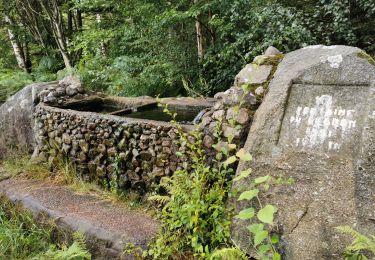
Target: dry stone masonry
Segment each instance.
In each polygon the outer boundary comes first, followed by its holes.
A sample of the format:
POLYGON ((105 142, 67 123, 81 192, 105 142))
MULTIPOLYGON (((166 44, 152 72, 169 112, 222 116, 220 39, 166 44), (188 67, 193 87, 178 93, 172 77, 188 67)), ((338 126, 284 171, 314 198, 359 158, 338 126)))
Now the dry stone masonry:
POLYGON ((202 143, 209 149, 214 142, 214 135, 218 130, 218 124, 220 124, 220 130, 222 133, 223 140, 231 139, 233 138, 238 147, 243 147, 245 141, 249 130, 254 113, 262 102, 264 96, 268 89, 269 81, 273 76, 278 64, 284 55, 275 48, 271 46, 266 51, 264 55, 257 56, 252 63, 246 65, 236 76, 233 86, 224 92, 220 92, 215 95, 217 101, 214 106, 203 115, 201 121, 201 125, 205 135, 202 143))
MULTIPOLYGON (((77 167, 78 171, 85 180, 92 181, 97 181, 107 186, 115 186, 122 190, 131 189, 141 194, 152 190, 159 182, 162 177, 169 176, 180 167, 180 159, 176 156, 177 152, 186 148, 179 146, 177 130, 170 123, 107 115, 97 113, 83 112, 65 109, 67 105, 75 103, 75 107, 84 106, 87 101, 98 96, 85 94, 80 82, 71 77, 59 82, 57 86, 49 88, 39 94, 40 101, 44 101, 36 107, 35 114, 36 135, 37 145, 36 154, 49 161, 50 165, 54 165, 62 155, 70 159, 77 167)), ((258 65, 254 63, 246 66, 253 68, 250 72, 246 70, 245 76, 242 72, 236 77, 235 86, 223 93, 219 93, 215 103, 202 111, 196 119, 195 123, 199 123, 201 128, 204 132, 203 143, 207 150, 208 157, 214 156, 215 133, 219 131, 225 139, 232 138, 241 147, 246 139, 253 113, 259 105, 268 86, 268 82, 276 68, 277 61, 283 56, 279 54, 262 55, 263 62, 258 65), (248 82, 241 78, 248 77, 258 79, 248 82)), ((131 108, 137 106, 137 102, 126 101, 120 104, 122 108, 131 108)), ((144 105, 155 103, 155 99, 141 99, 144 105)), ((184 125, 187 131, 192 130, 194 126, 184 125)), ((186 105, 189 110, 189 101, 178 105, 186 105)), ((173 105, 173 101, 168 99, 167 103, 173 105)), ((102 98, 99 103, 109 101, 102 98)), ((117 103, 122 99, 116 99, 117 103)), ((223 147, 228 144, 224 142, 223 147)))
MULTIPOLYGON (((244 148, 251 153, 256 160, 252 163, 240 163, 238 172, 247 167, 253 168, 252 178, 268 175, 295 179, 295 184, 286 187, 282 185, 271 189, 261 200, 264 204, 269 203, 277 206, 278 210, 274 232, 281 233, 280 249, 285 259, 341 259, 345 245, 351 243, 347 236, 340 234, 334 227, 345 225, 351 226, 368 235, 375 235, 375 70, 374 61, 358 48, 343 46, 326 46, 316 45, 288 53, 280 64, 270 84, 268 93, 256 113, 244 148)), ((233 242, 250 253, 248 224, 236 219, 232 231, 233 242)), ((250 206, 236 202, 238 210, 250 206)), ((246 186, 249 180, 245 180, 237 185, 246 186)))
POLYGON ((90 93, 86 93, 79 78, 73 76, 69 76, 57 82, 59 83, 51 86, 38 93, 38 97, 41 102, 52 105, 62 105, 68 101, 72 99, 77 100, 81 100, 88 97, 90 93))
POLYGON ((78 171, 85 180, 92 181, 97 181, 107 186, 114 180, 120 189, 132 189, 143 194, 159 181, 161 177, 171 175, 178 167, 179 158, 175 154, 181 148, 174 142, 177 137, 176 130, 169 124, 155 121, 139 120, 87 112, 80 112, 52 107, 40 104, 36 109, 35 115, 38 128, 37 138, 40 155, 48 158, 50 164, 56 164, 63 154, 78 166, 78 171))

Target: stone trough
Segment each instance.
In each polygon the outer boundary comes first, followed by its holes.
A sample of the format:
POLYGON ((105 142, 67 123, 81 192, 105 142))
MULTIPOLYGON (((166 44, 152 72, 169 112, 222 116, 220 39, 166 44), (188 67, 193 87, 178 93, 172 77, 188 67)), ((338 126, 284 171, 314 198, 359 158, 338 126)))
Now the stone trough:
MULTIPOLYGON (((90 181, 97 181, 108 186, 115 181, 120 189, 132 189, 142 194, 148 190, 164 176, 170 176, 179 166, 179 159, 175 153, 181 149, 177 142, 178 132, 169 121, 173 119, 163 112, 163 108, 159 107, 156 98, 118 98, 94 96, 81 101, 66 102, 62 107, 48 105, 44 103, 37 104, 34 115, 37 136, 36 140, 39 156, 47 158, 51 164, 56 164, 61 155, 64 155, 77 165, 79 173, 83 179, 90 181)), ((190 98, 170 98, 161 100, 161 104, 166 105, 171 112, 178 114, 177 120, 186 131, 192 130, 194 118, 203 110, 209 108, 214 104, 209 100, 198 100, 190 98)))

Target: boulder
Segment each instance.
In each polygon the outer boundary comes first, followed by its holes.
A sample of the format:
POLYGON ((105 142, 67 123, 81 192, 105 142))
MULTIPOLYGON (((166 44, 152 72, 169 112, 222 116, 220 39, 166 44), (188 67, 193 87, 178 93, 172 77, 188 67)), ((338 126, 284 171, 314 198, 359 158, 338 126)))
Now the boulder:
MULTIPOLYGON (((294 179, 296 184, 273 187, 260 198, 263 204, 272 204, 278 208, 273 232, 281 233, 281 240, 278 246, 285 259, 341 259, 345 246, 350 243, 350 238, 338 232, 334 227, 348 225, 367 235, 375 235, 375 81, 375 68, 373 61, 361 49, 344 46, 328 46, 316 45, 288 53, 280 64, 270 84, 269 91, 255 115, 245 147, 255 158, 253 163, 240 163, 237 174, 250 166, 253 170, 251 177, 238 182, 233 188, 249 186, 250 181, 254 178, 267 175, 294 179)), ((249 234, 247 228, 249 222, 236 219, 232 227, 232 241, 246 251, 251 253, 249 234)), ((238 210, 249 207, 251 203, 235 201, 238 210)))
POLYGON ((242 102, 244 106, 248 106, 256 104, 256 98, 251 92, 245 93, 243 89, 239 87, 232 87, 224 92, 220 92, 215 95, 215 99, 220 99, 222 103, 223 104, 228 107, 229 106, 234 106, 238 105, 242 102))
POLYGON ((273 55, 278 55, 283 53, 281 52, 276 48, 273 46, 269 46, 266 50, 264 54, 264 55, 268 56, 273 55))
POLYGON ((5 154, 7 147, 13 146, 31 149, 35 146, 33 113, 34 107, 39 101, 39 93, 49 88, 49 87, 57 85, 57 82, 51 82, 47 83, 38 83, 29 85, 25 87, 13 96, 8 99, 5 103, 0 106, 0 157, 5 154))
POLYGON ((273 66, 271 65, 262 65, 258 66, 254 64, 248 64, 239 72, 235 78, 234 86, 236 87, 240 87, 243 85, 247 84, 251 85, 256 84, 261 84, 266 83, 270 76, 272 71, 273 66))

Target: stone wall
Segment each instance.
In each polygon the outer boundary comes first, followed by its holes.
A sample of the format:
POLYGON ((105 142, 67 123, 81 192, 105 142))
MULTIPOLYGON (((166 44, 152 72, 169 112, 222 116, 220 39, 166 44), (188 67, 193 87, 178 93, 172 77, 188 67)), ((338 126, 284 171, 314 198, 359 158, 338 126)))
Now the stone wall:
MULTIPOLYGON (((164 176, 170 176, 178 167, 179 160, 175 153, 181 148, 174 142, 178 137, 176 131, 171 124, 157 121, 133 119, 88 112, 81 112, 56 108, 40 104, 36 107, 35 116, 37 131, 37 139, 40 155, 48 158, 49 164, 54 164, 63 154, 78 166, 78 171, 85 180, 92 181, 96 180, 108 186, 111 181, 116 180, 120 189, 135 189, 141 194, 148 190, 164 176)), ((189 126, 185 126, 186 130, 189 130, 189 126)))
MULTIPOLYGON (((178 144, 178 131, 169 123, 150 120, 134 119, 97 113, 74 111, 65 108, 72 104, 80 111, 89 102, 93 101, 121 108, 130 108, 151 103, 155 103, 155 99, 149 97, 137 98, 125 98, 101 97, 96 93, 85 94, 78 81, 73 78, 68 78, 53 89, 49 89, 40 93, 40 100, 44 102, 38 105, 34 113, 36 124, 37 154, 49 161, 49 165, 55 165, 62 154, 75 164, 81 177, 88 181, 95 181, 108 186, 115 185, 122 190, 133 189, 142 194, 150 190, 165 176, 170 176, 181 164, 175 152, 186 149, 178 144)), ((243 146, 249 130, 254 112, 261 102, 278 63, 282 56, 278 51, 256 57, 253 63, 246 66, 237 76, 233 86, 225 92, 216 94, 215 99, 200 100, 189 98, 170 98, 162 99, 161 103, 186 109, 202 110, 200 119, 196 121, 203 133, 202 142, 205 148, 208 161, 215 157, 215 150, 212 145, 218 142, 217 137, 220 136, 222 140, 219 146, 225 148, 228 142, 235 143, 239 149, 243 146)), ((186 131, 193 130, 194 125, 183 125, 186 131)))

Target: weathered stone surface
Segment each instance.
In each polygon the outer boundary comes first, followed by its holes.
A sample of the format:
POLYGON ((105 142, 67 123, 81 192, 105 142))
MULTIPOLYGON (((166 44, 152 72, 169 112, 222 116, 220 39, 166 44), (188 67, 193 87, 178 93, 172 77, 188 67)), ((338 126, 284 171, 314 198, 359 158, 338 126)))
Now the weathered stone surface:
POLYGON ((216 98, 222 101, 225 106, 233 106, 238 105, 241 101, 246 105, 252 105, 256 104, 256 97, 250 92, 246 94, 245 94, 243 89, 239 87, 233 87, 224 92, 220 92, 215 95, 215 99, 216 98))
POLYGON ((243 125, 249 122, 249 114, 247 110, 248 109, 243 108, 237 109, 239 108, 230 108, 229 110, 228 108, 226 119, 229 120, 233 120, 242 125, 243 125))
POLYGON ((267 56, 271 55, 275 55, 282 54, 282 52, 281 52, 276 48, 273 46, 269 46, 265 52, 264 55, 268 55, 267 56))
MULTIPOLYGON (((277 177, 281 174, 286 178, 292 177, 296 183, 290 186, 279 186, 271 189, 267 195, 261 198, 263 204, 270 203, 276 206, 278 210, 275 226, 281 234, 281 245, 285 259, 342 259, 343 249, 348 242, 347 237, 339 233, 333 227, 344 225, 352 226, 367 235, 375 233, 375 142, 375 66, 362 56, 361 49, 343 46, 321 46, 312 46, 287 54, 280 64, 270 85, 268 94, 256 113, 245 147, 255 158, 253 164, 241 163, 237 172, 249 167, 253 168, 252 178, 268 175, 277 177)), ((232 238, 237 245, 250 252, 247 223, 235 219, 232 230, 232 238)), ((244 203, 238 203, 238 210, 248 206, 244 203)), ((248 179, 234 186, 248 185, 248 179)))
POLYGON ((0 158, 8 146, 15 146, 32 149, 35 145, 33 112, 35 104, 38 102, 38 94, 48 88, 48 87, 56 85, 57 82, 34 84, 25 87, 19 92, 10 98, 3 104, 0 107, 0 158))
POLYGON ((235 79, 234 86, 236 87, 240 87, 245 84, 262 84, 266 82, 271 74, 273 66, 269 65, 263 65, 257 66, 253 64, 248 64, 238 73, 235 79))
POLYGON ((203 141, 203 145, 207 148, 211 148, 214 143, 214 139, 209 135, 205 135, 207 136, 204 136, 203 141))

